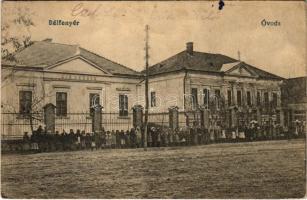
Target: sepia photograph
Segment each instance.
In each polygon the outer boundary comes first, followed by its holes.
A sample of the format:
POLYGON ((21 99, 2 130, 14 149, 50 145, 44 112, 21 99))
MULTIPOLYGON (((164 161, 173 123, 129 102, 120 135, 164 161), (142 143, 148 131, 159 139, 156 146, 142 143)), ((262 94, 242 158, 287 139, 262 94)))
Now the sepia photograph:
POLYGON ((265 199, 306 198, 306 122, 307 118, 306 19, 306 1, 229 1, 217 0, 213 1, 1 1, 1 195, 2 199, 265 199))

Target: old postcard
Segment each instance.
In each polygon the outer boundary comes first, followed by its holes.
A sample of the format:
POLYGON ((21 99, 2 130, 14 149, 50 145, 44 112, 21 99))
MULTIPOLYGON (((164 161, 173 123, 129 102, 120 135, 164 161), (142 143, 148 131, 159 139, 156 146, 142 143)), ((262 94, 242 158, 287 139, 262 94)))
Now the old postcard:
POLYGON ((306 3, 302 1, 217 1, 10 1, 3 1, 1 7, 1 198, 35 198, 52 199, 57 198, 78 199, 149 199, 264 198, 304 198, 306 191, 306 120, 307 114, 306 79, 306 3))

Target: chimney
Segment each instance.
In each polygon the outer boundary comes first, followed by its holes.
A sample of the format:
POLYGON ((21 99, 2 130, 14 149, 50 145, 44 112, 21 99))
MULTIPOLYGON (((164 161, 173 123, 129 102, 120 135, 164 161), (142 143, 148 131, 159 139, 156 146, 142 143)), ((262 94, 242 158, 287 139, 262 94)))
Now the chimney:
POLYGON ((189 55, 193 55, 193 42, 187 42, 186 45, 186 51, 189 55))
POLYGON ((42 41, 46 42, 52 42, 52 38, 47 38, 42 41))

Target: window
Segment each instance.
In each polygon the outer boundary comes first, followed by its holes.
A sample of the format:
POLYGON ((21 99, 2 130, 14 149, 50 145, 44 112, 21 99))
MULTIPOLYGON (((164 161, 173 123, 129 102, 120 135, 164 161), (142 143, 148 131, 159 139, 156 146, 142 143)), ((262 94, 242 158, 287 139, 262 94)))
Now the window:
POLYGON ((95 107, 98 107, 96 106, 100 105, 100 95, 97 93, 90 93, 89 96, 89 104, 90 108, 89 106, 90 114, 92 115, 94 111, 95 107))
POLYGON ((31 110, 32 102, 32 91, 20 91, 19 94, 19 110, 20 114, 29 114, 31 110))
POLYGON ((277 107, 277 93, 274 92, 273 95, 273 102, 272 102, 274 107, 277 107))
POLYGON ((221 90, 217 89, 215 91, 215 99, 217 106, 217 108, 220 108, 220 91, 221 90))
POLYGON ((215 90, 215 95, 216 97, 220 97, 220 90, 218 89, 215 90))
POLYGON ((247 105, 250 106, 252 105, 251 95, 250 91, 247 91, 246 96, 247 94, 247 105))
POLYGON ((261 96, 259 91, 257 91, 257 106, 260 106, 261 104, 261 96))
POLYGON ((237 105, 240 106, 242 105, 242 97, 241 92, 239 89, 237 92, 237 105))
POLYGON ((203 98, 204 102, 204 105, 208 105, 209 103, 209 99, 210 93, 208 89, 204 89, 203 91, 204 99, 203 98))
POLYGON ((128 96, 124 94, 120 94, 119 97, 119 116, 128 116, 128 96))
POLYGON ((156 107, 156 92, 151 92, 151 107, 156 107))
POLYGON ((264 102, 267 107, 269 104, 269 96, 268 92, 265 92, 264 95, 264 102))
POLYGON ((231 90, 228 90, 227 92, 227 96, 228 106, 231 106, 232 102, 232 95, 231 90))
POLYGON ((66 116, 67 114, 67 93, 65 92, 56 92, 56 115, 59 116, 66 116))
POLYGON ((197 107, 198 103, 198 99, 197 88, 192 88, 191 92, 192 100, 192 108, 195 109, 197 107))

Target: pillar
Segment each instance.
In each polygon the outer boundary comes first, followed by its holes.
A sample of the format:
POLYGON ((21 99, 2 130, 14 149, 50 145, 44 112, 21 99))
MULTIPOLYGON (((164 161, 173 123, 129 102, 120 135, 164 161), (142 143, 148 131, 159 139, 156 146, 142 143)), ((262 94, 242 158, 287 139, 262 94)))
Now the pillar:
POLYGON ((44 110, 44 121, 46 128, 46 132, 49 133, 55 133, 55 110, 56 106, 51 103, 46 104, 43 108, 44 110))
POLYGON ((169 110, 169 127, 173 130, 177 129, 178 127, 179 129, 179 118, 178 107, 176 106, 172 106, 174 107, 170 107, 169 110))
POLYGON ((201 113, 202 117, 201 115, 201 124, 203 128, 207 128, 208 130, 209 126, 209 121, 210 111, 208 109, 202 108, 201 113))
POLYGON ((102 108, 103 108, 100 104, 96 105, 93 109, 92 124, 92 131, 95 132, 102 132, 102 108))
POLYGON ((143 107, 140 105, 136 105, 132 108, 133 110, 133 124, 134 128, 138 127, 142 127, 143 121, 143 107))

